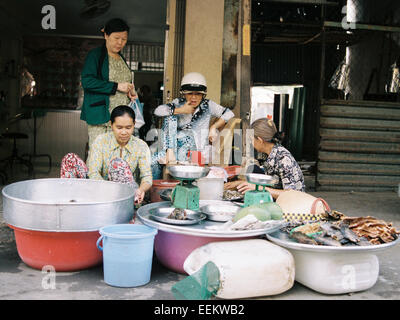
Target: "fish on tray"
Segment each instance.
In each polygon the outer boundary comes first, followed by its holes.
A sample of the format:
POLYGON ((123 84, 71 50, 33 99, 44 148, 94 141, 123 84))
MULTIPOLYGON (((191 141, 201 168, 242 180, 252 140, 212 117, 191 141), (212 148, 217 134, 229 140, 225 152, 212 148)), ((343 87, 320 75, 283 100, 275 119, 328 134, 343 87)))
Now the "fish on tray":
POLYGON ((344 236, 339 228, 335 225, 331 223, 327 222, 322 222, 321 224, 320 222, 320 227, 325 234, 333 239, 337 241, 339 241, 343 240, 344 236))
POLYGON ((312 238, 303 233, 298 231, 294 231, 294 232, 289 233, 289 237, 299 242, 300 243, 305 244, 318 245, 318 243, 312 238))
POLYGON ((341 242, 338 241, 330 237, 329 237, 322 235, 312 235, 311 237, 316 241, 318 245, 335 246, 339 247, 342 246, 341 242))
POLYGON ((311 224, 307 223, 290 230, 288 228, 280 230, 289 233, 290 237, 301 243, 317 245, 336 246, 336 247, 343 246, 355 246, 353 245, 361 246, 370 245, 370 242, 364 236, 358 236, 355 232, 350 229, 348 224, 340 221, 336 222, 332 222, 324 221, 325 222, 313 223, 311 224))

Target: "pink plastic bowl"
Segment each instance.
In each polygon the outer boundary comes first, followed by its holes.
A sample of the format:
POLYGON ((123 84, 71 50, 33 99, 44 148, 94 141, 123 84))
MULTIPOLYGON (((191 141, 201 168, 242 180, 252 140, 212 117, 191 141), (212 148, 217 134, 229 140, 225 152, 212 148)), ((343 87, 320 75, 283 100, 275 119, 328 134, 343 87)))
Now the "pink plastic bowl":
POLYGON ((210 237, 194 236, 172 233, 159 230, 157 235, 155 237, 154 247, 157 258, 164 266, 173 271, 183 274, 187 274, 183 268, 183 264, 190 253, 197 248, 212 242, 231 241, 249 239, 255 237, 241 238, 230 238, 210 237))

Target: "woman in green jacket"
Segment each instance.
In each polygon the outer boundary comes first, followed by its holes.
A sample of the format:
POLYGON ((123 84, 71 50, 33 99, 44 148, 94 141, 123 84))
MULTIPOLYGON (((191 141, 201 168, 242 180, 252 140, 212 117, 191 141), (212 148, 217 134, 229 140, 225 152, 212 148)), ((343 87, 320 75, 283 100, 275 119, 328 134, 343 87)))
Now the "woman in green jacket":
POLYGON ((110 115, 112 111, 116 106, 129 104, 130 100, 136 99, 136 94, 134 86, 132 82, 132 74, 130 69, 121 53, 128 39, 129 26, 121 19, 116 18, 107 22, 103 30, 105 39, 105 44, 90 51, 87 56, 82 70, 81 77, 82 86, 84 90, 84 96, 81 114, 81 119, 87 122, 88 126, 89 144, 89 149, 96 137, 100 134, 111 131, 110 119, 110 115))

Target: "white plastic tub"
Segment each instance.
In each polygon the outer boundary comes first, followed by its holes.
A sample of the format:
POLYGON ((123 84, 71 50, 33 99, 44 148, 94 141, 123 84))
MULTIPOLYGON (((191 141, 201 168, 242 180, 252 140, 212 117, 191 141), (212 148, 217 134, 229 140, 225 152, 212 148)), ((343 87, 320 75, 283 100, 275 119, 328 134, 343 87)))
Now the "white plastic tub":
POLYGON ((314 252, 300 251, 287 249, 293 254, 295 262, 295 280, 307 287, 321 293, 328 294, 341 294, 366 290, 374 286, 378 278, 379 272, 379 262, 376 255, 368 253, 350 253, 314 252))
POLYGON ((376 283, 379 273, 379 260, 375 254, 397 244, 400 239, 385 244, 364 246, 340 246, 342 247, 304 244, 291 240, 286 232, 277 231, 267 235, 268 240, 289 250, 293 256, 295 261, 295 269, 296 275, 295 280, 307 287, 324 294, 341 294, 366 290, 370 288, 376 283))

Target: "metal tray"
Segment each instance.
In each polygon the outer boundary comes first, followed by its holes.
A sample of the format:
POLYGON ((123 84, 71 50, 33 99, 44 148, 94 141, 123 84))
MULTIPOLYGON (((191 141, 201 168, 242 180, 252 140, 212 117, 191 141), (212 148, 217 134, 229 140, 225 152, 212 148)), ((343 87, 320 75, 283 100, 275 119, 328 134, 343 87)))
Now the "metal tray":
MULTIPOLYGON (((139 208, 137 212, 137 216, 140 222, 144 224, 162 231, 193 236, 198 236, 218 238, 244 238, 258 236, 276 231, 283 227, 283 224, 279 225, 271 225, 263 229, 243 230, 217 230, 207 229, 208 227, 217 226, 221 226, 221 223, 208 220, 204 220, 192 225, 174 225, 160 222, 155 220, 150 217, 150 210, 156 208, 169 208, 172 206, 171 202, 165 201, 163 202, 158 202, 145 205, 139 208)), ((204 206, 208 204, 221 205, 230 204, 226 201, 216 200, 200 200, 200 207, 204 206)))
POLYGON ((168 167, 169 172, 172 177, 182 180, 190 180, 199 179, 206 176, 209 173, 210 169, 205 167, 195 166, 189 166, 175 165, 177 166, 172 166, 168 167))
POLYGON ((391 247, 395 245, 400 242, 400 238, 399 238, 392 242, 378 245, 362 246, 344 246, 340 247, 321 245, 317 245, 305 244, 299 243, 289 237, 288 233, 279 230, 274 232, 267 235, 267 239, 274 243, 278 245, 286 248, 300 251, 319 252, 355 253, 364 252, 368 253, 376 251, 380 251, 391 247))
POLYGON ((272 176, 267 175, 263 174, 250 173, 245 175, 246 177, 247 182, 254 184, 256 184, 262 186, 271 186, 275 185, 279 182, 278 179, 272 176))
POLYGON ((201 212, 202 212, 207 215, 207 219, 212 221, 221 222, 225 222, 230 221, 241 208, 240 206, 228 204, 224 205, 217 205, 209 204, 200 208, 201 212))
POLYGON ((179 225, 190 225, 198 223, 203 220, 207 217, 205 214, 190 210, 185 210, 187 214, 187 219, 183 220, 179 220, 175 219, 167 218, 172 212, 176 208, 172 207, 166 207, 162 208, 155 208, 150 210, 150 216, 151 218, 161 222, 170 224, 179 225))

